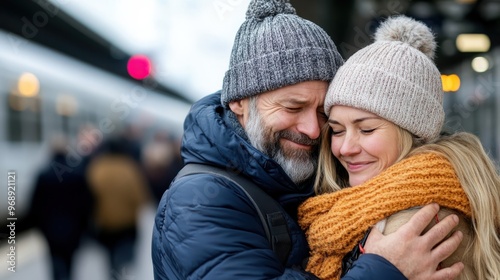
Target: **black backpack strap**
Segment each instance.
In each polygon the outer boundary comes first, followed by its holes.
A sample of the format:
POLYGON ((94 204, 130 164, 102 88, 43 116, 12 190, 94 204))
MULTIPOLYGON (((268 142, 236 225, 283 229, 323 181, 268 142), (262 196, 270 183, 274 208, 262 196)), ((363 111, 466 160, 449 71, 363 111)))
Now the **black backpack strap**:
POLYGON ((285 265, 291 248, 291 240, 288 231, 288 227, 281 207, 278 202, 257 186, 252 182, 244 177, 232 172, 213 166, 201 164, 195 164, 191 163, 184 166, 179 172, 175 179, 192 174, 205 173, 221 176, 233 182, 241 188, 251 201, 258 213, 269 241, 273 250, 278 256, 282 264, 285 265))

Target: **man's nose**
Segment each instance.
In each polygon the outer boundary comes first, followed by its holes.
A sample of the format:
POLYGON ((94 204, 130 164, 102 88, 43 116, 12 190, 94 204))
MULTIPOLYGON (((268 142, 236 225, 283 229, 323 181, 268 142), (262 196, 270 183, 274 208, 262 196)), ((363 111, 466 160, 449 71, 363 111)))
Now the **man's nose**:
POLYGON ((308 136, 311 139, 318 139, 320 135, 321 127, 322 123, 320 123, 320 119, 317 112, 315 110, 311 110, 311 111, 304 114, 300 117, 300 122, 297 127, 297 130, 301 133, 308 136))

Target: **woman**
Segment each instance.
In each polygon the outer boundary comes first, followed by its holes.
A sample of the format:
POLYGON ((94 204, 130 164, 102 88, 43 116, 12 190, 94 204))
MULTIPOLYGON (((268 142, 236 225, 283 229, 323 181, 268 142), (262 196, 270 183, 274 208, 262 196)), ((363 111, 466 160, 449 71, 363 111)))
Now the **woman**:
POLYGON ((325 111, 329 115, 328 124, 323 130, 323 139, 315 187, 319 195, 306 201, 299 209, 299 221, 307 236, 311 251, 308 270, 323 279, 338 279, 348 268, 350 260, 354 257, 353 248, 363 249, 359 244, 365 235, 374 225, 385 234, 392 232, 408 220, 415 211, 415 207, 435 202, 443 207, 436 218, 436 222, 452 212, 460 217, 459 229, 464 235, 464 240, 458 250, 440 265, 444 268, 457 261, 464 262, 465 268, 460 279, 500 279, 500 179, 494 165, 483 149, 477 137, 468 133, 440 136, 444 118, 440 73, 432 61, 436 45, 431 32, 426 26, 407 17, 401 16, 388 19, 377 31, 374 43, 357 52, 340 68, 330 86, 325 101, 325 111))

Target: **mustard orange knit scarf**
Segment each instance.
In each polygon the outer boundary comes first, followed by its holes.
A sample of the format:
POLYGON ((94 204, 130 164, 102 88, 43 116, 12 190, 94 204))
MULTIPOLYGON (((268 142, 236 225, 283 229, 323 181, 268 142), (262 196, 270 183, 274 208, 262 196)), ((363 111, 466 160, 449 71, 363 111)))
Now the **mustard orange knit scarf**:
POLYGON ((313 273, 321 279, 340 279, 342 258, 360 241, 367 230, 379 221, 401 210, 434 202, 441 206, 459 211, 469 217, 471 216, 470 205, 451 164, 442 156, 431 153, 426 153, 413 156, 393 165, 377 176, 361 185, 344 189, 331 193, 319 195, 309 199, 299 207, 299 223, 305 231, 311 250, 307 270, 313 273))

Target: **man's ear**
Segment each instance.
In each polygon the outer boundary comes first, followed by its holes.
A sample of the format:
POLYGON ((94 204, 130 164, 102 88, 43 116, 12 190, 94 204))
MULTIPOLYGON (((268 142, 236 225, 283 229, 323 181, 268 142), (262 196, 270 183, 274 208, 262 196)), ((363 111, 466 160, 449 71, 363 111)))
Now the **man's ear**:
POLYGON ((245 104, 244 99, 242 100, 231 101, 229 104, 229 108, 239 117, 243 116, 245 112, 245 104))
POLYGON ((236 117, 242 126, 244 128, 248 120, 249 111, 249 98, 244 98, 244 99, 233 101, 229 103, 229 107, 232 112, 236 115, 236 117))

